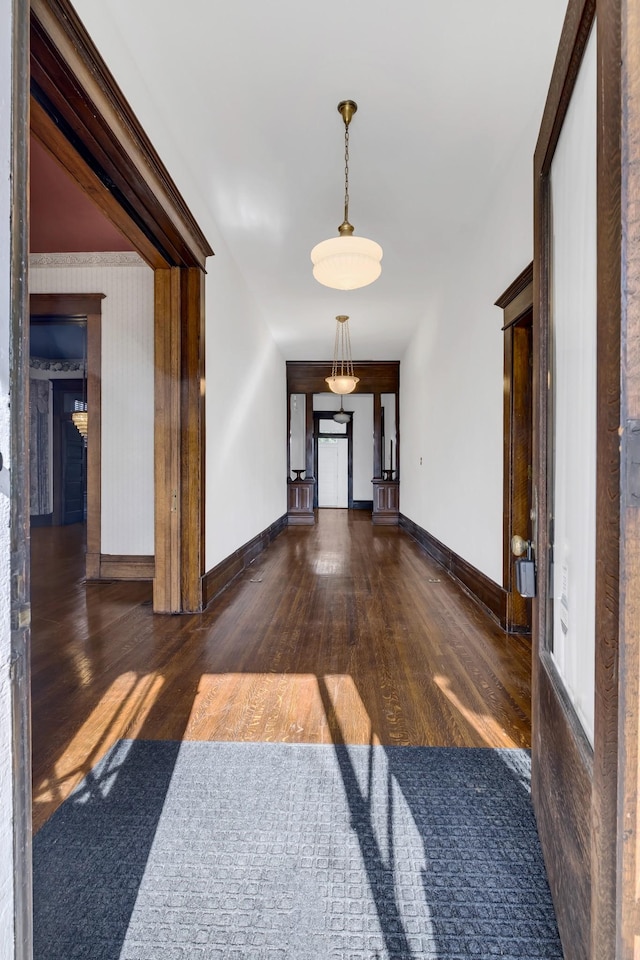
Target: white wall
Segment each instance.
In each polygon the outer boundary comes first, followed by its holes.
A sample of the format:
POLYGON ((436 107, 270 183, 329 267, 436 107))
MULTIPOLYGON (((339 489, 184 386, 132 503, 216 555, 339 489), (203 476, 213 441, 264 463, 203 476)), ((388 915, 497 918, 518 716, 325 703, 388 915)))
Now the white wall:
POLYGON ((0 35, 0 447, 5 463, 0 475, 0 960, 9 960, 14 957, 13 804, 12 731, 10 675, 10 582, 9 503, 10 435, 8 402, 9 388, 10 248, 11 226, 10 216, 11 134, 12 0, 0 0, 0 21, 3 25, 0 35))
POLYGON ((353 420, 352 448, 353 464, 353 499, 373 501, 373 489, 371 481, 373 476, 373 395, 355 393, 342 397, 330 393, 315 394, 313 400, 314 410, 326 410, 339 411, 342 400, 343 410, 354 413, 353 420))
POLYGON ((101 552, 107 554, 153 555, 154 551, 154 510, 153 449, 154 410, 153 271, 134 253, 92 254, 35 254, 30 259, 30 292, 35 293, 105 293, 102 305, 102 516, 101 552))
POLYGON ((400 511, 497 582, 502 582, 503 436, 503 354, 502 311, 492 304, 532 259, 532 160, 534 143, 524 138, 514 144, 514 153, 506 160, 500 187, 473 232, 461 234, 457 250, 444 250, 440 261, 427 263, 433 293, 423 308, 421 322, 401 362, 401 391, 400 402, 401 464, 400 511))
POLYGON ((206 568, 210 569, 287 512, 286 482, 287 404, 285 362, 261 318, 259 311, 220 238, 216 244, 212 228, 198 217, 217 254, 209 261, 206 288, 206 541, 205 558, 206 568))
POLYGON ((597 81, 596 42, 594 29, 586 50, 552 164, 551 173, 553 242, 552 297, 552 330, 555 358, 552 385, 554 389, 555 455, 553 510, 554 518, 553 657, 589 739, 593 741, 595 682, 595 525, 596 503, 596 328, 597 276, 596 129, 597 81))

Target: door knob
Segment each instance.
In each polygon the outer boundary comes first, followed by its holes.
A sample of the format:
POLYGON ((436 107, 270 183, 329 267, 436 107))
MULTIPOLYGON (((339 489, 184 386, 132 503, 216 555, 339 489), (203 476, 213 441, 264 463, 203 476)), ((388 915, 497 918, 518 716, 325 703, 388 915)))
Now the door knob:
POLYGON ((525 539, 518 535, 514 535, 511 540, 511 549, 514 556, 520 557, 526 554, 532 545, 530 541, 525 539))

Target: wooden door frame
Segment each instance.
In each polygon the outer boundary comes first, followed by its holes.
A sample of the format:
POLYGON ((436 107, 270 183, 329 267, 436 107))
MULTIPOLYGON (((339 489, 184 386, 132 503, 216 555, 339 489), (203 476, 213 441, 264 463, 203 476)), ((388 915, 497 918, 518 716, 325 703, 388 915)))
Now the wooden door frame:
MULTIPOLYGON (((633 679, 618 671, 621 630, 628 602, 620 591, 620 499, 621 485, 620 426, 620 380, 624 376, 621 329, 626 294, 621 285, 621 261, 633 252, 624 249, 621 228, 621 198, 623 171, 621 152, 622 83, 626 68, 622 43, 623 0, 570 0, 534 158, 534 461, 539 518, 537 547, 539 598, 534 609, 533 665, 532 792, 548 874, 567 960, 629 958, 635 956, 631 939, 622 951, 618 933, 624 910, 637 886, 621 875, 617 863, 617 845, 625 846, 629 828, 618 805, 618 725, 626 722, 619 707, 618 684, 634 682, 637 703, 637 626, 630 646, 636 667, 633 679), (597 32, 597 366, 595 688, 594 746, 591 750, 545 645, 546 598, 549 578, 548 483, 548 366, 551 266, 550 169, 594 18, 597 32), (540 745, 541 718, 553 731, 558 756, 544 756, 540 745), (543 804, 546 794, 562 799, 563 815, 551 820, 543 804)), ((624 13, 637 38, 637 10, 624 13)), ((639 932, 637 909, 631 922, 639 932)), ((632 773, 637 785, 637 763, 632 773)))
POLYGON ((101 537, 101 328, 102 324, 101 307, 105 294, 29 294, 30 317, 65 317, 86 318, 87 330, 86 374, 87 388, 87 406, 89 413, 87 443, 87 514, 85 576, 89 579, 100 578, 101 537))
POLYGON ((331 419, 336 410, 328 411, 313 410, 314 421, 313 430, 313 462, 315 482, 314 493, 314 509, 318 507, 318 445, 317 441, 320 436, 326 437, 331 436, 346 438, 348 443, 348 502, 347 509, 353 509, 353 412, 349 411, 351 415, 346 425, 347 429, 344 434, 323 434, 319 428, 320 419, 331 419))
POLYGON ((529 510, 529 498, 524 499, 522 492, 533 482, 528 474, 529 464, 524 464, 517 454, 518 413, 516 406, 518 398, 514 388, 514 372, 522 363, 515 327, 533 309, 533 263, 530 263, 494 303, 503 310, 504 351, 503 391, 503 585, 505 592, 505 617, 503 625, 507 633, 531 633, 531 601, 523 598, 516 592, 514 559, 511 548, 511 538, 515 533, 526 537, 530 525, 529 510))
POLYGON ((155 273, 155 429, 154 433, 155 549, 154 610, 167 614, 202 610, 202 579, 204 572, 204 274, 206 258, 214 253, 68 0, 33 0, 31 7, 31 90, 30 119, 32 132, 136 248, 155 273))

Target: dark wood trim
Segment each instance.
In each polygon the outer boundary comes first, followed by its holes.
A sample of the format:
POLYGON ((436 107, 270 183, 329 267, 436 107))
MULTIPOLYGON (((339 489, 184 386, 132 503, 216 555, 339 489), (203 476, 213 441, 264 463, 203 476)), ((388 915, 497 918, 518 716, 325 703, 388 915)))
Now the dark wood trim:
POLYGON ((591 929, 588 911, 591 881, 591 788, 593 765, 590 747, 549 652, 543 651, 537 668, 538 710, 544 714, 556 737, 555 748, 536 760, 536 793, 557 796, 564 815, 557 817, 551 804, 537 802, 536 819, 541 838, 552 838, 559 855, 551 855, 545 850, 545 861, 565 958, 599 960, 598 955, 590 952, 589 942, 591 929))
MULTIPOLYGON (((598 52, 597 261, 597 412, 596 483, 595 698, 593 780, 591 830, 591 956, 603 960, 612 960, 616 955, 616 916, 618 901, 616 877, 618 837, 628 836, 626 819, 618 820, 618 727, 620 718, 618 696, 619 663, 620 517, 621 332, 622 294, 621 260, 623 251, 621 217, 622 165, 621 154, 622 84, 621 0, 598 0, 596 19, 598 52)), ((638 66, 637 47, 631 62, 638 66)), ((637 628, 633 638, 637 649, 637 628)), ((637 785, 637 767, 633 779, 637 785)), ((638 887, 634 876, 633 889, 638 887)))
POLYGON ((373 511, 373 500, 354 500, 351 506, 351 509, 358 510, 362 510, 373 511))
POLYGON ((353 508, 353 412, 346 426, 346 431, 341 434, 321 433, 318 422, 322 419, 332 419, 335 410, 324 411, 314 410, 313 415, 314 421, 313 444, 314 455, 313 466, 313 475, 315 479, 313 500, 314 508, 318 508, 318 437, 346 437, 348 445, 348 509, 353 508))
MULTIPOLYGON (((212 251, 68 0, 35 0, 31 6, 31 124, 33 132, 117 226, 156 272, 156 347, 161 364, 156 363, 155 408, 155 449, 155 536, 157 545, 154 608, 156 612, 194 611, 201 608, 201 580, 204 551, 204 385, 203 286, 201 274, 212 251), (172 270, 179 272, 168 282, 166 275, 172 270), (157 383, 169 373, 171 382, 157 383), (173 345, 178 350, 171 359, 170 350, 173 345)), ((90 562, 95 574, 99 551, 91 551, 90 562)))
MULTIPOLYGON (((593 24, 596 8, 596 0, 569 0, 542 120, 534 156, 534 178, 548 175, 553 157, 571 98, 590 32, 593 24)), ((534 247, 534 277, 536 271, 534 247)))
POLYGON ((181 276, 179 268, 155 270, 155 335, 154 350, 155 376, 154 380, 155 408, 154 471, 155 476, 154 531, 155 555, 154 612, 177 613, 181 610, 180 528, 181 524, 180 470, 181 462, 180 405, 181 393, 181 342, 179 320, 181 313, 181 276))
POLYGON ((206 573, 203 577, 202 592, 205 606, 231 584, 251 563, 262 552, 286 529, 288 524, 287 516, 285 513, 259 534, 246 543, 206 573))
POLYGON ((205 380, 204 361, 205 353, 204 272, 198 268, 181 269, 181 386, 180 409, 180 493, 181 607, 184 612, 196 612, 202 609, 201 579, 204 572, 205 538, 204 508, 205 502, 205 405, 204 386, 205 380))
POLYGON ((515 587, 515 561, 511 549, 511 539, 514 533, 529 539, 531 531, 530 509, 532 480, 528 470, 533 467, 532 452, 532 372, 529 366, 532 355, 533 264, 530 264, 495 303, 503 308, 504 327, 503 404, 503 586, 507 594, 506 618, 503 627, 510 633, 531 634, 531 601, 520 596, 515 587))
POLYGON ((138 248, 141 234, 147 237, 168 264, 204 268, 206 257, 213 253, 181 195, 72 6, 68 0, 35 0, 31 5, 31 95, 42 112, 49 116, 64 137, 80 155, 98 182, 102 184, 136 227, 138 248))
POLYGON ((30 519, 30 526, 33 528, 44 527, 48 527, 53 525, 53 513, 47 513, 49 514, 32 515, 30 519))
POLYGON ((101 554, 99 561, 99 576, 95 578, 86 578, 101 580, 153 580, 155 573, 155 564, 153 556, 141 555, 117 555, 101 554))
MULTIPOLYGON (((324 379, 331 374, 331 360, 326 361, 286 361, 287 377, 287 394, 298 393, 314 394, 330 392, 324 379)), ((372 393, 397 393, 399 389, 399 377, 400 363, 396 361, 354 361, 354 367, 357 367, 356 374, 360 379, 356 390, 357 394, 372 393)))
POLYGON ((504 310, 524 291, 533 283, 533 261, 523 269, 523 270, 502 294, 498 298, 494 304, 504 310))
POLYGON ((72 176, 84 193, 91 198, 108 220, 114 224, 129 240, 137 251, 152 268, 168 266, 167 257, 157 249, 149 235, 135 223, 106 185, 89 165, 73 144, 67 138, 66 131, 60 128, 52 118, 32 96, 30 110, 31 132, 52 157, 72 176))
POLYGON ((101 303, 106 294, 96 293, 92 294, 80 293, 50 294, 43 293, 39 294, 30 294, 30 318, 44 317, 48 318, 57 317, 68 319, 84 319, 91 314, 101 313, 101 303))
POLYGON ((102 301, 106 296, 101 293, 89 294, 30 294, 30 317, 69 317, 86 319, 87 331, 87 408, 89 414, 87 444, 87 517, 86 540, 86 577, 90 579, 99 577, 101 542, 101 446, 102 434, 101 401, 101 362, 102 358, 101 337, 101 320, 102 301))
POLYGON ((203 274, 198 268, 176 268, 155 271, 155 466, 155 556, 154 611, 167 613, 196 612, 202 609, 203 519, 204 427, 203 361, 204 357, 203 274))
MULTIPOLYGON (((11 35, 11 99, 5 110, 10 109, 11 141, 10 191, 11 219, 9 277, 10 312, 7 321, 10 339, 8 358, 2 363, 8 365, 10 405, 10 448, 1 469, 9 489, 10 547, 10 583, 5 586, 10 593, 11 637, 10 663, 6 665, 11 714, 11 730, 6 735, 11 744, 11 765, 7 774, 12 794, 12 815, 5 815, 6 829, 12 829, 13 853, 12 878, 8 882, 8 891, 13 893, 12 904, 6 907, 5 924, 9 924, 9 912, 13 915, 13 946, 6 949, 18 960, 31 960, 33 953, 32 834, 31 663, 29 464, 29 338, 28 305, 29 204, 28 195, 28 135, 29 31, 29 5, 13 0, 10 21, 5 27, 11 35)), ((6 384, 2 399, 6 403, 6 384)))
POLYGON ((400 512, 399 517, 399 526, 422 546, 428 555, 436 562, 455 580, 464 588, 466 592, 484 608, 500 625, 504 626, 506 614, 506 591, 474 566, 438 540, 426 530, 400 512))
MULTIPOLYGON (((627 960, 637 957, 640 938, 640 802, 638 784, 640 774, 639 741, 640 693, 637 680, 640 675, 640 512, 637 501, 638 469, 637 440, 640 423, 640 261, 640 217, 640 75, 637 52, 640 47, 640 20, 637 2, 622 5, 619 50, 615 45, 620 5, 610 2, 598 7, 599 31, 610 31, 602 37, 603 105, 608 118, 602 121, 604 178, 609 190, 616 190, 618 174, 621 180, 621 255, 616 258, 617 226, 604 210, 605 231, 611 230, 611 251, 598 250, 612 270, 611 283, 607 290, 615 323, 620 309, 620 365, 622 391, 620 416, 621 438, 616 430, 610 439, 621 443, 620 476, 622 495, 620 507, 620 577, 611 594, 611 606, 617 601, 618 614, 617 649, 609 646, 605 675, 614 669, 619 677, 617 802, 616 927, 616 958, 627 960), (621 82, 621 162, 616 170, 617 152, 604 156, 607 144, 614 146, 618 75, 621 82), (615 304, 617 268, 621 265, 624 280, 618 289, 619 305, 615 304)), ((609 610, 610 626, 615 627, 613 611, 609 610)), ((603 182, 603 206, 607 188, 603 182)), ((597 665, 598 690, 601 670, 597 665)), ((610 854, 604 865, 609 868, 610 854)), ((611 474, 612 486, 617 474, 611 474)))

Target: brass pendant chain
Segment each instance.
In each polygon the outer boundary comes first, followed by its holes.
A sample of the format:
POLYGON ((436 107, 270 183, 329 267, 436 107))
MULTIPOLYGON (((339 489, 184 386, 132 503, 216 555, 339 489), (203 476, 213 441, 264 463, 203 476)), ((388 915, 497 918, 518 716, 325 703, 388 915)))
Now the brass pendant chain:
POLYGON ((344 213, 344 222, 349 223, 349 140, 349 125, 345 122, 345 190, 344 213))

